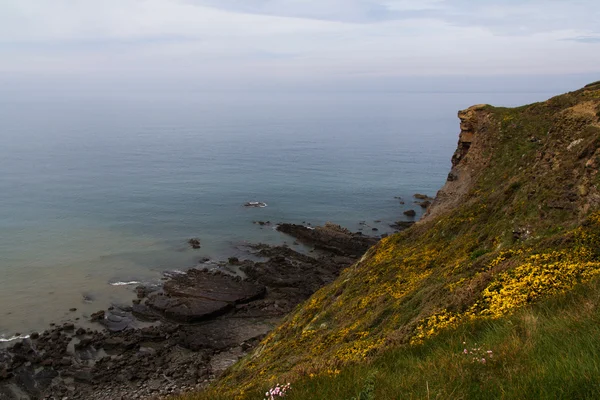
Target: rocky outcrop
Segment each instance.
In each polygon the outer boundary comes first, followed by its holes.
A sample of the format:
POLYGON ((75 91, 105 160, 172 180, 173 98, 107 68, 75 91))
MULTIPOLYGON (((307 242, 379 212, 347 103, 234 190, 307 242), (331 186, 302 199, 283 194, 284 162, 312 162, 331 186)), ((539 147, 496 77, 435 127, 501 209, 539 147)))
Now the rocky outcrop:
POLYGON ((266 292, 266 288, 228 275, 199 270, 190 270, 186 274, 176 275, 164 285, 163 292, 151 294, 146 302, 147 306, 156 311, 162 316, 174 321, 190 323, 210 319, 229 312, 235 305, 245 303, 263 297, 266 292))
POLYGON ((476 105, 457 113, 460 120, 460 133, 457 148, 452 157, 452 166, 445 184, 438 192, 434 200, 429 207, 421 221, 427 220, 452 209, 461 203, 478 174, 482 171, 487 159, 484 155, 487 127, 489 120, 488 105, 476 105))
POLYGON ((101 331, 85 329, 69 323, 15 342, 0 352, 0 400, 58 398, 101 400, 159 397, 202 388, 257 345, 262 338, 287 314, 321 287, 333 281, 343 269, 349 267, 376 240, 353 233, 333 224, 313 229, 289 224, 286 231, 304 238, 306 242, 319 249, 318 256, 302 254, 286 246, 251 245, 250 251, 256 261, 233 258, 229 261, 246 274, 246 279, 219 272, 193 269, 183 273, 172 274, 162 287, 154 285, 136 287, 133 306, 114 306, 93 314, 91 319, 107 329, 101 331), (151 320, 154 325, 139 328, 151 320))
POLYGON ((343 227, 328 222, 323 226, 313 228, 295 224, 282 224, 277 227, 278 231, 289 235, 295 238, 300 242, 308 245, 313 246, 317 249, 344 256, 350 256, 359 257, 378 241, 378 239, 365 236, 359 233, 353 233, 343 227))

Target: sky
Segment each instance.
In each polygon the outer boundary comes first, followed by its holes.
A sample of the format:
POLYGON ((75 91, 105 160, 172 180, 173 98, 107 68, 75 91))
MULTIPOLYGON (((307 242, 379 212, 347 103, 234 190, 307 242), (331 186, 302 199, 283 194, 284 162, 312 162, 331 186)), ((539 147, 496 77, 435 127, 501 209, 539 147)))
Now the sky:
POLYGON ((364 86, 383 87, 392 82, 449 80, 453 77, 472 77, 475 81, 501 77, 516 82, 544 81, 544 77, 568 76, 589 79, 600 75, 600 2, 595 0, 103 0, 0 0, 0 74, 4 82, 34 81, 63 82, 133 82, 144 83, 193 82, 199 85, 261 86, 275 82, 285 85, 349 85, 353 82, 364 86))

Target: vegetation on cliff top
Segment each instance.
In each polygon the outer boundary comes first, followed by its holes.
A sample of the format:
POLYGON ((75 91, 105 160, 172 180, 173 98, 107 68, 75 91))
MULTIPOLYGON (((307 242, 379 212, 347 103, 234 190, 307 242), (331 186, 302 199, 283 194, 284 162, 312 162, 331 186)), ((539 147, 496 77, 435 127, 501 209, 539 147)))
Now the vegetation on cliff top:
POLYGON ((450 181, 434 203, 431 216, 410 229, 382 240, 356 264, 344 271, 334 283, 316 292, 263 341, 254 353, 231 368, 209 391, 189 398, 257 398, 276 383, 292 382, 291 399, 327 398, 331 399, 370 398, 430 398, 504 397, 508 398, 587 397, 600 396, 600 347, 598 343, 600 252, 600 198, 598 168, 600 161, 600 83, 546 101, 514 109, 478 106, 461 114, 463 129, 450 181))

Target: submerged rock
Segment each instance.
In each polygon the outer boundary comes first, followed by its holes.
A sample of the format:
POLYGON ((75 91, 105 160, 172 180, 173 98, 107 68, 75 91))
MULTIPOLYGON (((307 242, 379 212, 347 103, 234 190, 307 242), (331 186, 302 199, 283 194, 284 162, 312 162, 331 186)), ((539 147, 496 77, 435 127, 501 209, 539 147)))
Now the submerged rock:
POLYGON ((407 210, 403 212, 403 214, 409 217, 414 217, 416 216, 416 212, 414 210, 410 209, 411 210, 407 210))
POLYGON ((244 207, 255 208, 262 208, 267 207, 267 203, 263 202, 251 201, 252 202, 247 202, 243 204, 244 207))
POLYGON ((201 247, 200 239, 196 238, 192 238, 188 240, 188 244, 193 248, 191 249, 200 249, 201 247))

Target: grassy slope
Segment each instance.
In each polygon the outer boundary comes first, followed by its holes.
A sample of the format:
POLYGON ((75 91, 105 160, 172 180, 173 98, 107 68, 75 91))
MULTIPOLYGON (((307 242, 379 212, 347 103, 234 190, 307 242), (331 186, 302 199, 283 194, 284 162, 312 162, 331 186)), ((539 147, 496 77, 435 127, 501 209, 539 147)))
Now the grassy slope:
POLYGON ((541 103, 513 109, 485 107, 478 122, 479 158, 486 162, 459 207, 381 241, 357 264, 343 272, 340 278, 314 295, 263 341, 254 354, 238 363, 207 393, 189 396, 195 399, 259 398, 266 388, 277 382, 293 381, 292 399, 370 397, 360 390, 373 386, 377 399, 416 398, 429 398, 518 397, 593 397, 599 394, 598 295, 596 277, 600 275, 600 225, 598 179, 600 136, 600 83, 541 103), (485 363, 473 362, 473 355, 462 354, 464 340, 468 348, 484 346, 499 356, 485 363), (514 231, 522 232, 520 238, 515 238, 514 231))

